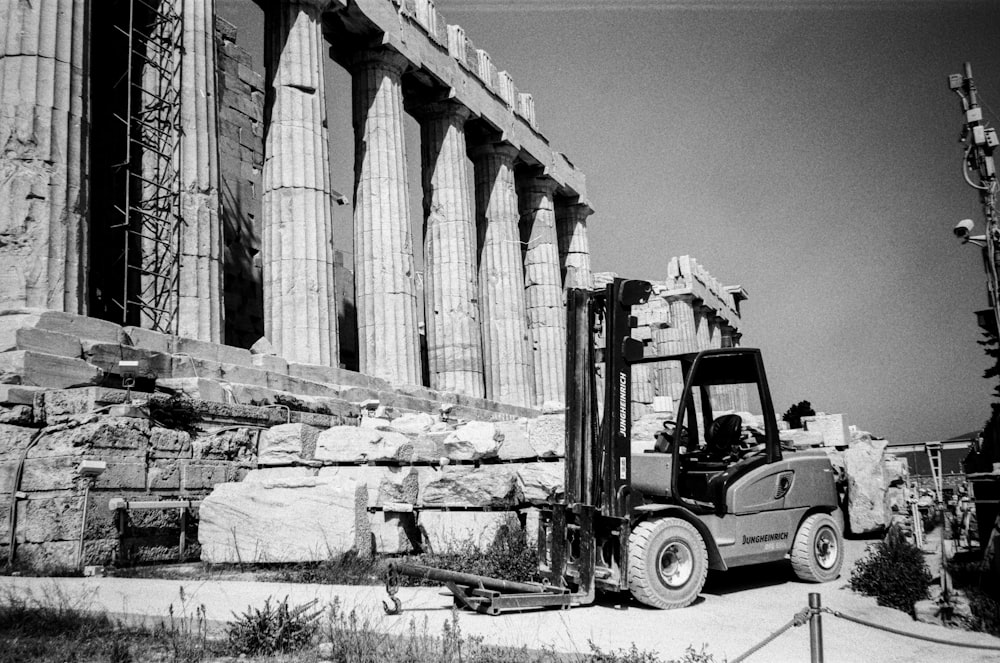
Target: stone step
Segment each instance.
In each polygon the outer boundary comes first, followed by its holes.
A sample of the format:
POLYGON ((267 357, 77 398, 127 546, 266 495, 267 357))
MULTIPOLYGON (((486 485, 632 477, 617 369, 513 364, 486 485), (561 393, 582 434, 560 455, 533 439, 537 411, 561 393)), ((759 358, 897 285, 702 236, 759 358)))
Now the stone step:
POLYGON ((254 354, 244 349, 175 336, 135 327, 123 327, 106 321, 49 310, 24 309, 0 311, 0 381, 59 389, 75 386, 99 385, 110 376, 116 385, 120 380, 120 361, 139 361, 138 376, 189 391, 191 396, 214 402, 233 403, 274 399, 282 391, 313 405, 322 404, 343 417, 350 405, 373 401, 398 413, 427 413, 438 417, 444 410, 453 421, 506 421, 539 415, 539 410, 434 390, 416 385, 392 385, 381 379, 337 367, 292 363, 273 355, 254 354), (186 379, 194 382, 171 382, 186 379))
MULTIPOLYGON (((282 408, 265 407, 207 400, 192 400, 191 406, 198 417, 207 427, 246 424, 261 426, 271 426, 287 423, 290 417, 293 422, 305 423, 326 428, 358 422, 359 416, 357 408, 349 404, 339 403, 340 412, 332 414, 321 414, 308 412, 288 411, 282 408)), ((104 406, 124 403, 129 399, 126 390, 98 387, 45 391, 36 416, 42 422, 49 424, 58 423, 70 417, 93 412, 104 406)), ((169 399, 168 395, 132 392, 132 399, 143 400, 154 399, 163 402, 169 399)))
POLYGON ((81 359, 55 355, 28 350, 0 352, 0 382, 11 384, 59 389, 74 387, 99 385, 105 373, 99 368, 81 359))

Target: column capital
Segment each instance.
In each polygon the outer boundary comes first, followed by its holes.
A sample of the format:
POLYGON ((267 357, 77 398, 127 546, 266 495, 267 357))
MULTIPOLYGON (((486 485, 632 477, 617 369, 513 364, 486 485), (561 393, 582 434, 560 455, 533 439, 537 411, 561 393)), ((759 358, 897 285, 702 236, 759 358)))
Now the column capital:
POLYGON ((299 5, 305 8, 315 11, 317 15, 327 11, 333 10, 346 9, 347 5, 346 0, 279 0, 286 5, 299 5))
POLYGON ((689 306, 694 310, 695 304, 695 298, 693 294, 689 292, 675 293, 669 293, 669 292, 663 295, 668 302, 681 302, 689 306))
POLYGON ((520 149, 510 143, 502 142, 495 142, 476 145, 470 148, 469 153, 472 158, 477 158, 495 156, 507 161, 510 166, 519 155, 520 149))
POLYGON ((594 210, 586 203, 578 203, 556 204, 556 210, 557 214, 565 214, 571 218, 574 222, 583 222, 590 216, 594 214, 594 210))
POLYGON ((389 70, 400 76, 410 64, 409 60, 402 54, 387 47, 377 47, 356 52, 350 59, 349 66, 352 73, 374 66, 389 70))
POLYGON ((473 112, 468 107, 458 102, 452 101, 437 101, 421 104, 412 109, 412 114, 420 120, 425 120, 444 119, 458 123, 462 123, 470 117, 473 112))
POLYGON ((558 186, 558 182, 550 177, 542 175, 537 175, 524 178, 517 181, 518 188, 527 192, 535 192, 552 197, 555 191, 558 186))

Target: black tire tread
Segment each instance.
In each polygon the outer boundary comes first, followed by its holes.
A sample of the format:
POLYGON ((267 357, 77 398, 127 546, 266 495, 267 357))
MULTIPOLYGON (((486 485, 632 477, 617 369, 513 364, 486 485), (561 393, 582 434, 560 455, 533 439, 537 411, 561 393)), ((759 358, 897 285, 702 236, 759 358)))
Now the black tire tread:
POLYGON ((632 531, 629 539, 628 562, 628 579, 629 589, 633 596, 643 604, 662 609, 672 609, 685 607, 695 600, 700 592, 707 576, 708 562, 707 549, 696 528, 685 520, 677 518, 664 518, 640 522, 632 531), (654 537, 660 529, 675 525, 680 526, 688 531, 696 541, 702 542, 700 548, 693 552, 701 554, 700 565, 696 565, 700 570, 700 578, 694 579, 699 589, 688 600, 670 601, 658 594, 653 586, 650 573, 646 568, 645 558, 654 537))
POLYGON ((827 582, 839 577, 844 555, 843 538, 839 531, 833 518, 824 513, 816 513, 807 517, 798 529, 789 555, 794 572, 799 579, 808 582, 818 583, 827 582), (829 571, 824 571, 815 561, 813 555, 813 532, 824 524, 829 524, 838 532, 838 563, 829 571))

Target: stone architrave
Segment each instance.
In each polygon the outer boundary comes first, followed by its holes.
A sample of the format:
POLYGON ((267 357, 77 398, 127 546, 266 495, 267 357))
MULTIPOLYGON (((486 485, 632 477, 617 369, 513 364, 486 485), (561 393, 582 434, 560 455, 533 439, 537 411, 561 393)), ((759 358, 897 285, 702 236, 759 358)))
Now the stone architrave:
POLYGON ((89 158, 85 144, 87 59, 84 34, 90 11, 90 0, 52 0, 48 2, 25 2, 21 0, 0 0, 0 192, 5 208, 0 211, 0 271, 0 308, 37 307, 86 314, 87 235, 80 183, 89 158))
POLYGON ((470 184, 464 123, 470 112, 466 107, 450 102, 428 104, 419 109, 422 157, 424 225, 424 282, 428 369, 431 388, 479 397, 484 396, 484 380, 482 334, 480 322, 476 243, 476 225, 470 184))
POLYGON ((356 301, 361 372, 384 379, 393 384, 420 384, 421 373, 416 302, 416 286, 409 211, 401 77, 408 61, 397 52, 382 48, 359 52, 352 63, 353 87, 353 118, 355 134, 355 190, 354 229, 356 301))
POLYGON ((548 402, 562 402, 565 398, 565 374, 566 320, 553 201, 556 181, 545 177, 534 177, 519 183, 518 195, 522 235, 528 237, 524 258, 526 311, 532 342, 536 397, 536 405, 548 402))
POLYGON ((514 162, 519 150, 509 144, 497 143, 478 146, 471 151, 475 174, 475 189, 479 255, 479 297, 482 321, 486 397, 501 402, 524 406, 535 405, 535 393, 524 294, 524 277, 518 225, 518 205, 514 179, 514 162))
POLYGON ((576 288, 591 289, 593 285, 587 229, 587 218, 594 212, 588 205, 580 203, 565 205, 556 204, 555 208, 560 262, 564 288, 576 288))
POLYGON ((265 24, 269 123, 266 131, 262 204, 263 250, 263 290, 265 310, 265 332, 279 355, 293 362, 338 366, 337 307, 334 285, 334 261, 332 239, 333 207, 326 122, 326 106, 323 64, 325 58, 320 16, 328 2, 315 0, 298 2, 287 0, 267 5, 265 24))
POLYGON ((177 332, 180 336, 222 344, 223 338, 222 229, 219 212, 219 171, 216 99, 217 87, 215 48, 215 0, 182 0, 183 26, 182 32, 180 136, 181 235, 177 332))

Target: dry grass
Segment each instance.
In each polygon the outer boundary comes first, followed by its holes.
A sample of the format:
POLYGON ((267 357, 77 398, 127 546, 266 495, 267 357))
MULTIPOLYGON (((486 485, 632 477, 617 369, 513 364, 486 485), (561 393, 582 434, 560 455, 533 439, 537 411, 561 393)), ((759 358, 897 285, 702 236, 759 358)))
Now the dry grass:
POLYGON ((89 612, 54 589, 40 597, 10 594, 0 598, 0 663, 34 661, 45 663, 198 663, 246 662, 427 663, 712 663, 711 655, 691 649, 682 661, 663 661, 654 653, 632 648, 615 652, 603 652, 591 644, 591 654, 561 654, 550 649, 534 650, 486 644, 481 637, 463 634, 456 611, 438 633, 430 633, 426 616, 421 623, 412 618, 404 633, 388 636, 354 611, 345 611, 337 601, 320 612, 311 606, 288 606, 286 601, 234 616, 224 640, 209 639, 203 606, 192 605, 183 595, 158 626, 150 628, 125 626, 104 614, 89 612))

